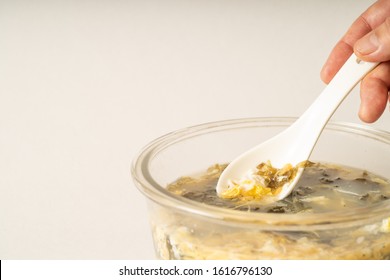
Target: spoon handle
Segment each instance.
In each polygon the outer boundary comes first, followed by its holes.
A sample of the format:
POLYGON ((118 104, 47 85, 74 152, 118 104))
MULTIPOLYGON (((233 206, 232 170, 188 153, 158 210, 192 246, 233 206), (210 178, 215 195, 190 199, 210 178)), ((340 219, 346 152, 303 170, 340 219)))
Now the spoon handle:
POLYGON ((305 148, 301 145, 296 147, 298 149, 308 149, 303 153, 309 157, 314 146, 319 136, 327 123, 335 111, 350 92, 364 76, 376 67, 380 63, 374 63, 362 61, 354 55, 353 53, 343 66, 327 86, 312 104, 296 122, 292 126, 296 129, 301 129, 300 137, 306 140, 300 143, 312 143, 312 145, 305 145, 305 148), (304 131, 309 129, 311 131, 304 131), (312 139, 308 139, 309 136, 312 139))

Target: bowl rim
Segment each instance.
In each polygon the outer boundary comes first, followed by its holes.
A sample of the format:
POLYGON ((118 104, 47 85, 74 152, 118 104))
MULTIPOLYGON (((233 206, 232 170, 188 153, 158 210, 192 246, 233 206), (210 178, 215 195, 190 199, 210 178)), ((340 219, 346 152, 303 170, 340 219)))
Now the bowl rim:
MULTIPOLYGON (((235 129, 253 126, 258 127, 262 124, 268 126, 276 125, 283 126, 289 125, 297 119, 296 117, 257 117, 255 118, 243 118, 209 122, 180 129, 166 134, 150 142, 140 150, 133 160, 131 167, 131 175, 136 186, 147 198, 162 206, 184 213, 191 214, 223 223, 230 222, 238 223, 242 226, 251 226, 255 224, 263 229, 282 229, 288 231, 302 230, 306 228, 313 230, 332 228, 365 224, 370 220, 380 220, 390 217, 390 199, 365 207, 343 211, 332 211, 321 213, 298 213, 294 214, 260 213, 246 212, 209 205, 202 204, 171 193, 155 181, 149 171, 149 163, 159 152, 181 141, 204 134, 230 129, 235 129)), ((357 134, 390 145, 390 132, 366 125, 347 122, 330 121, 324 129, 357 134)))

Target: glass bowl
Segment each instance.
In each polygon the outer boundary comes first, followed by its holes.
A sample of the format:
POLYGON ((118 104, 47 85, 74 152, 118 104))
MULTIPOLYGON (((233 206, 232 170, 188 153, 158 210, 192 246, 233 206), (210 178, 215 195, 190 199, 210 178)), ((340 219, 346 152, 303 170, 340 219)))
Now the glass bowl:
MULTIPOLYGON (((362 208, 335 212, 290 214, 245 212, 202 204, 173 194, 166 190, 167 185, 181 177, 200 173, 216 163, 228 163, 243 152, 269 138, 290 126, 296 118, 257 118, 230 120, 203 124, 179 130, 158 138, 145 147, 133 161, 132 174, 135 184, 147 199, 151 228, 157 257, 161 259, 390 259, 390 232, 381 230, 382 224, 390 221, 390 199, 362 208)), ((366 170, 385 178, 390 177, 388 164, 390 160, 390 133, 358 124, 330 122, 323 132, 311 156, 310 161, 330 162, 366 170)))

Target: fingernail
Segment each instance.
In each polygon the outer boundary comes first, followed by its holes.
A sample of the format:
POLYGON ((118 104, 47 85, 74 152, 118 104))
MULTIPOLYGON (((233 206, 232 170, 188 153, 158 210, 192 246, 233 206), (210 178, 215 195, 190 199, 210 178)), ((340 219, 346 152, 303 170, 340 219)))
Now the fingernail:
POLYGON ((367 55, 372 53, 378 49, 379 47, 379 40, 374 31, 367 37, 365 37, 356 42, 355 46, 355 50, 358 52, 363 55, 367 55))

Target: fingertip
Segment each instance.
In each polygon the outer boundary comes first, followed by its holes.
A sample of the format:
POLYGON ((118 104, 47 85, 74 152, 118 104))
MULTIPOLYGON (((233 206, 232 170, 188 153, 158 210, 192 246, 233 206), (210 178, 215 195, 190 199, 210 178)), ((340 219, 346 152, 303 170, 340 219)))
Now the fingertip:
POLYGON ((326 62, 322 68, 320 73, 320 77, 323 82, 327 84, 331 81, 331 77, 328 64, 326 62))
POLYGON ((385 110, 388 97, 388 91, 387 86, 382 80, 373 77, 372 73, 363 79, 361 85, 361 89, 360 93, 361 103, 358 114, 360 119, 364 122, 368 123, 372 123, 378 120, 385 110))
POLYGON ((367 53, 363 52, 356 46, 353 51, 354 53, 360 60, 368 62, 378 62, 382 61, 380 57, 380 53, 377 51, 375 51, 371 53, 367 53))
POLYGON ((390 38, 389 34, 390 26, 390 17, 387 17, 380 25, 364 36, 358 40, 356 42, 353 47, 354 53, 361 59, 365 61, 372 62, 381 62, 390 60, 390 38))
POLYGON ((330 54, 320 73, 320 76, 323 81, 328 84, 333 78, 342 66, 347 60, 350 56, 352 54, 353 50, 352 46, 351 46, 342 40, 336 44, 336 45, 330 54))
POLYGON ((379 119, 380 115, 378 116, 374 112, 374 115, 371 109, 367 106, 363 104, 361 104, 358 114, 358 115, 360 119, 361 120, 366 123, 373 123, 379 119))

